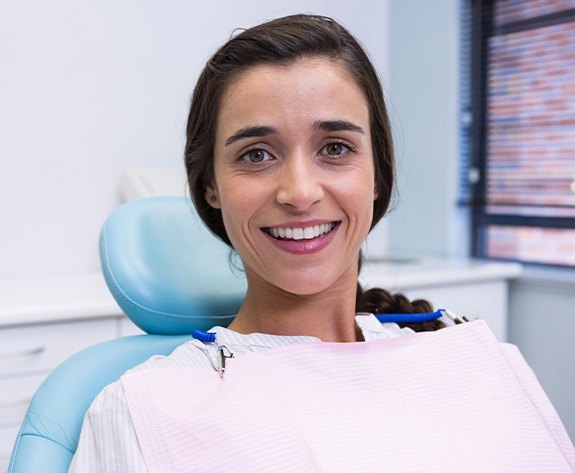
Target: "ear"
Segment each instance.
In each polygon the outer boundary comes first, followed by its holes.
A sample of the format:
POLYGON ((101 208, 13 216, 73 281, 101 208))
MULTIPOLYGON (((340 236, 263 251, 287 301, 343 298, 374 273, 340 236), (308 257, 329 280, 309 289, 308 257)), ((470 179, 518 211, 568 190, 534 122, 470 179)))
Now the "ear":
POLYGON ((374 201, 378 199, 379 197, 379 193, 377 189, 377 187, 378 186, 374 185, 374 199, 373 199, 374 201))
POLYGON ((216 187, 211 185, 206 187, 205 198, 208 204, 212 207, 216 209, 220 209, 221 207, 220 201, 219 194, 216 187))

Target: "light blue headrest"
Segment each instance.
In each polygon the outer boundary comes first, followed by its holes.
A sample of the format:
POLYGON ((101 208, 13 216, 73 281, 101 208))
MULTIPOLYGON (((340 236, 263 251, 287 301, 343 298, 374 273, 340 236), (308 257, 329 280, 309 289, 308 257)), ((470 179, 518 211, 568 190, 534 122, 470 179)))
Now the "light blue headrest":
POLYGON ((206 330, 215 325, 229 325, 245 297, 246 283, 243 271, 232 268, 229 262, 230 249, 207 230, 197 215, 190 200, 183 197, 153 197, 130 202, 116 209, 105 222, 100 237, 100 256, 103 272, 109 288, 117 302, 131 320, 145 332, 157 334, 189 334, 193 329, 206 330))

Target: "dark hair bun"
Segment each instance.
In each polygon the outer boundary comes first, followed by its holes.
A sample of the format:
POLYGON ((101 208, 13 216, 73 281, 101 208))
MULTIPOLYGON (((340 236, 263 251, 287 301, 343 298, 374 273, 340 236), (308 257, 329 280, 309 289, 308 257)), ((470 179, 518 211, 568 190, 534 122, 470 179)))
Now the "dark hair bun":
MULTIPOLYGON (((373 288, 364 292, 358 283, 356 298, 356 312, 367 312, 376 314, 393 313, 424 313, 434 311, 432 304, 426 300, 422 299, 418 299, 411 301, 404 295, 400 293, 393 294, 386 290, 381 288, 373 288)), ((409 323, 399 323, 399 327, 408 327, 417 332, 437 330, 446 326, 441 320, 434 320, 429 322, 409 323)))

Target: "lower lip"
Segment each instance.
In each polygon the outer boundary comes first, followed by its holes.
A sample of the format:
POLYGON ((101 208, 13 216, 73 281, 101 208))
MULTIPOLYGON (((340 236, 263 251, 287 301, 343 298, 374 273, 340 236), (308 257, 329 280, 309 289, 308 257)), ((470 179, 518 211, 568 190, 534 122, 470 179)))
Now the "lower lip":
POLYGON ((275 246, 284 251, 293 254, 297 254, 301 255, 314 253, 322 250, 332 241, 339 227, 339 221, 334 228, 328 233, 312 239, 292 240, 286 240, 276 239, 263 230, 262 231, 275 246))

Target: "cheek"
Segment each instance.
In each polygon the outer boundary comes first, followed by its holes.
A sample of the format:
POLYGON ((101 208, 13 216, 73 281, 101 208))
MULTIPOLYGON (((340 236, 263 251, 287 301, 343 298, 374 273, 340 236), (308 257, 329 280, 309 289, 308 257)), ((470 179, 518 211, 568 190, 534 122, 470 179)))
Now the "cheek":
POLYGON ((222 218, 227 235, 233 247, 240 255, 243 253, 242 249, 245 245, 243 244, 244 238, 244 233, 242 223, 242 215, 232 209, 222 207, 222 218))
POLYGON ((227 233, 232 243, 236 249, 242 245, 242 241, 245 233, 249 231, 249 226, 257 212, 258 206, 261 199, 254 186, 245 186, 240 178, 232 180, 227 180, 225 186, 220 186, 219 191, 222 216, 227 233))
POLYGON ((374 173, 368 169, 364 169, 353 179, 344 180, 341 184, 340 188, 345 202, 349 202, 350 210, 358 213, 358 217, 362 216, 363 218, 367 217, 371 218, 373 212, 374 192, 374 173))
POLYGON ((228 233, 237 233, 239 227, 241 227, 244 211, 245 213, 245 206, 240 199, 240 204, 238 205, 237 197, 232 194, 225 194, 220 197, 221 201, 221 207, 222 217, 228 233))
POLYGON ((338 194, 338 205, 347 217, 349 236, 353 235, 353 242, 362 241, 366 236, 370 229, 373 218, 373 189, 372 185, 366 188, 364 184, 363 186, 348 186, 341 188, 338 194))

